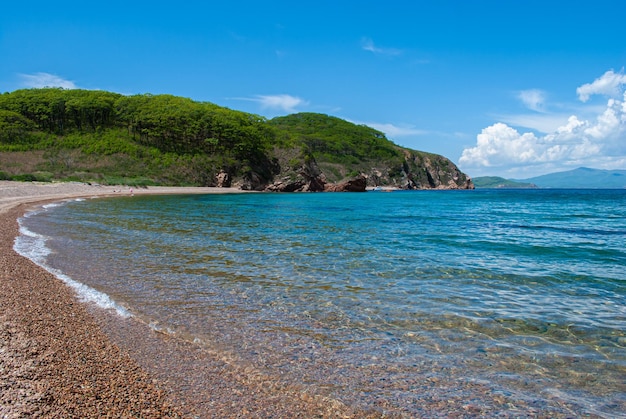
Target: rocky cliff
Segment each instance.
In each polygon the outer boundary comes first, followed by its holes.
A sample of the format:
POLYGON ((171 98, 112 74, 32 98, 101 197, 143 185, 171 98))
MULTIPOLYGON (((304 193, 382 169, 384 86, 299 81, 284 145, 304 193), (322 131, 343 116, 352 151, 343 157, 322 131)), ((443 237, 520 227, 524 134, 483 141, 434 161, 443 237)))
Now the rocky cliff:
POLYGON ((277 168, 274 178, 268 185, 267 190, 284 191, 359 190, 363 190, 367 187, 385 187, 401 189, 473 189, 474 185, 469 177, 462 173, 454 163, 442 156, 401 147, 388 140, 383 133, 365 125, 359 125, 331 116, 313 113, 300 113, 272 119, 268 122, 276 129, 277 137, 284 146, 274 148, 274 159, 277 168))
POLYGON ((389 187, 406 190, 427 189, 474 189, 472 179, 459 170, 457 166, 445 157, 433 154, 410 151, 405 149, 403 161, 394 166, 380 163, 364 170, 355 175, 346 177, 332 183, 322 167, 327 166, 327 171, 338 170, 337 166, 321 165, 310 155, 299 160, 293 158, 294 149, 291 153, 283 154, 283 159, 276 159, 278 171, 273 182, 267 184, 248 182, 245 188, 277 192, 311 192, 328 191, 339 192, 348 191, 353 192, 364 191, 369 187, 389 187), (293 164, 294 160, 298 163, 293 164))

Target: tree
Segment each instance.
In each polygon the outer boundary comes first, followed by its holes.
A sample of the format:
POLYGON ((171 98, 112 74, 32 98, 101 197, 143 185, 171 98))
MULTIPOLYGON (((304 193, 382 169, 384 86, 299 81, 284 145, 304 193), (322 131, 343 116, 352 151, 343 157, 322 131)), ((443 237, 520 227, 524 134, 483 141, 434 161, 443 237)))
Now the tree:
POLYGON ((5 143, 21 143, 29 132, 36 128, 36 124, 31 121, 20 114, 16 112, 8 110, 0 109, 0 142, 5 143))

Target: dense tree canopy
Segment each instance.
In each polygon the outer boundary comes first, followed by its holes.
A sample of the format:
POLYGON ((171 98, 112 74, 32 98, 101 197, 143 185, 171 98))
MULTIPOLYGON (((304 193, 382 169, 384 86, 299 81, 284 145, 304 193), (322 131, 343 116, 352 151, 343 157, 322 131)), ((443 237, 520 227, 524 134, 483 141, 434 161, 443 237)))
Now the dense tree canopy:
POLYGON ((35 123, 40 130, 58 134, 73 130, 94 130, 99 126, 104 127, 111 126, 114 122, 114 102, 122 95, 101 91, 79 90, 68 90, 52 88, 46 89, 26 89, 0 95, 0 108, 16 112, 35 123))
POLYGON ((320 158, 339 163, 344 163, 348 161, 360 161, 374 159, 386 159, 398 157, 399 153, 398 147, 388 140, 383 133, 365 125, 356 125, 336 117, 313 113, 300 113, 272 119, 270 123, 286 135, 290 135, 306 147, 307 151, 320 158))
POLYGON ((195 102, 189 99, 167 95, 142 95, 128 96, 102 91, 48 88, 21 90, 0 95, 0 109, 4 112, 0 117, 3 124, 12 124, 12 132, 35 128, 51 134, 66 135, 77 132, 85 133, 116 127, 125 128, 139 144, 155 147, 165 152, 188 153, 231 153, 238 158, 265 151, 272 139, 273 133, 264 119, 258 116, 230 110, 210 103, 195 102), (6 112, 13 112, 12 117, 6 112), (16 115, 22 116, 21 121, 16 115))
POLYGON ((75 89, 45 88, 41 89, 26 89, 0 94, 0 175, 6 178, 5 170, 16 174, 27 170, 14 165, 5 154, 11 152, 28 153, 21 157, 30 163, 29 170, 45 174, 48 178, 83 179, 114 177, 116 181, 129 178, 146 178, 155 183, 212 185, 220 172, 259 185, 269 182, 287 166, 295 175, 314 160, 325 166, 334 181, 378 167, 395 177, 406 176, 425 154, 401 148, 388 140, 382 132, 363 125, 356 125, 332 116, 312 113, 301 113, 267 120, 261 116, 229 109, 213 104, 170 95, 145 94, 128 96, 104 91, 75 89))

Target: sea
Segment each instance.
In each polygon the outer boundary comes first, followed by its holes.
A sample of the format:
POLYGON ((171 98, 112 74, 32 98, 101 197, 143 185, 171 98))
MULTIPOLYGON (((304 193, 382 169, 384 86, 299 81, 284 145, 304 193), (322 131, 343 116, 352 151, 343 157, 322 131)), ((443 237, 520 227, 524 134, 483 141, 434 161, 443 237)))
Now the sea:
POLYGON ((366 410, 404 417, 435 417, 433 407, 453 403, 463 407, 458 416, 472 416, 472 412, 488 412, 491 417, 626 417, 626 190, 481 189, 470 191, 410 191, 347 193, 258 193, 119 197, 68 201, 45 205, 23 216, 14 249, 64 280, 86 304, 96 305, 122 319, 134 318, 154 331, 216 353, 227 353, 232 362, 248 365, 280 381, 366 410))

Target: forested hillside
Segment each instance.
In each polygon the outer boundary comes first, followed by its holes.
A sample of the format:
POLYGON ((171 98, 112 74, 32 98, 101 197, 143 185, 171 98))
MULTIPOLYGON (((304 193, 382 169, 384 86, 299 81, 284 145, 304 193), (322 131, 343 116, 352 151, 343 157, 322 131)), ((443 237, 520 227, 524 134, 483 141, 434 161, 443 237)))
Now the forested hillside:
POLYGON ((401 148, 391 142, 379 131, 325 115, 306 113, 268 120, 260 116, 229 109, 214 104, 168 95, 140 95, 128 96, 102 91, 47 88, 20 90, 0 95, 0 178, 28 180, 73 180, 106 183, 226 186, 237 185, 245 189, 265 189, 274 184, 273 190, 320 190, 310 182, 337 182, 364 174, 370 186, 391 185, 406 188, 471 188, 471 181, 444 157, 401 148), (290 185, 287 189, 276 185, 290 185))

